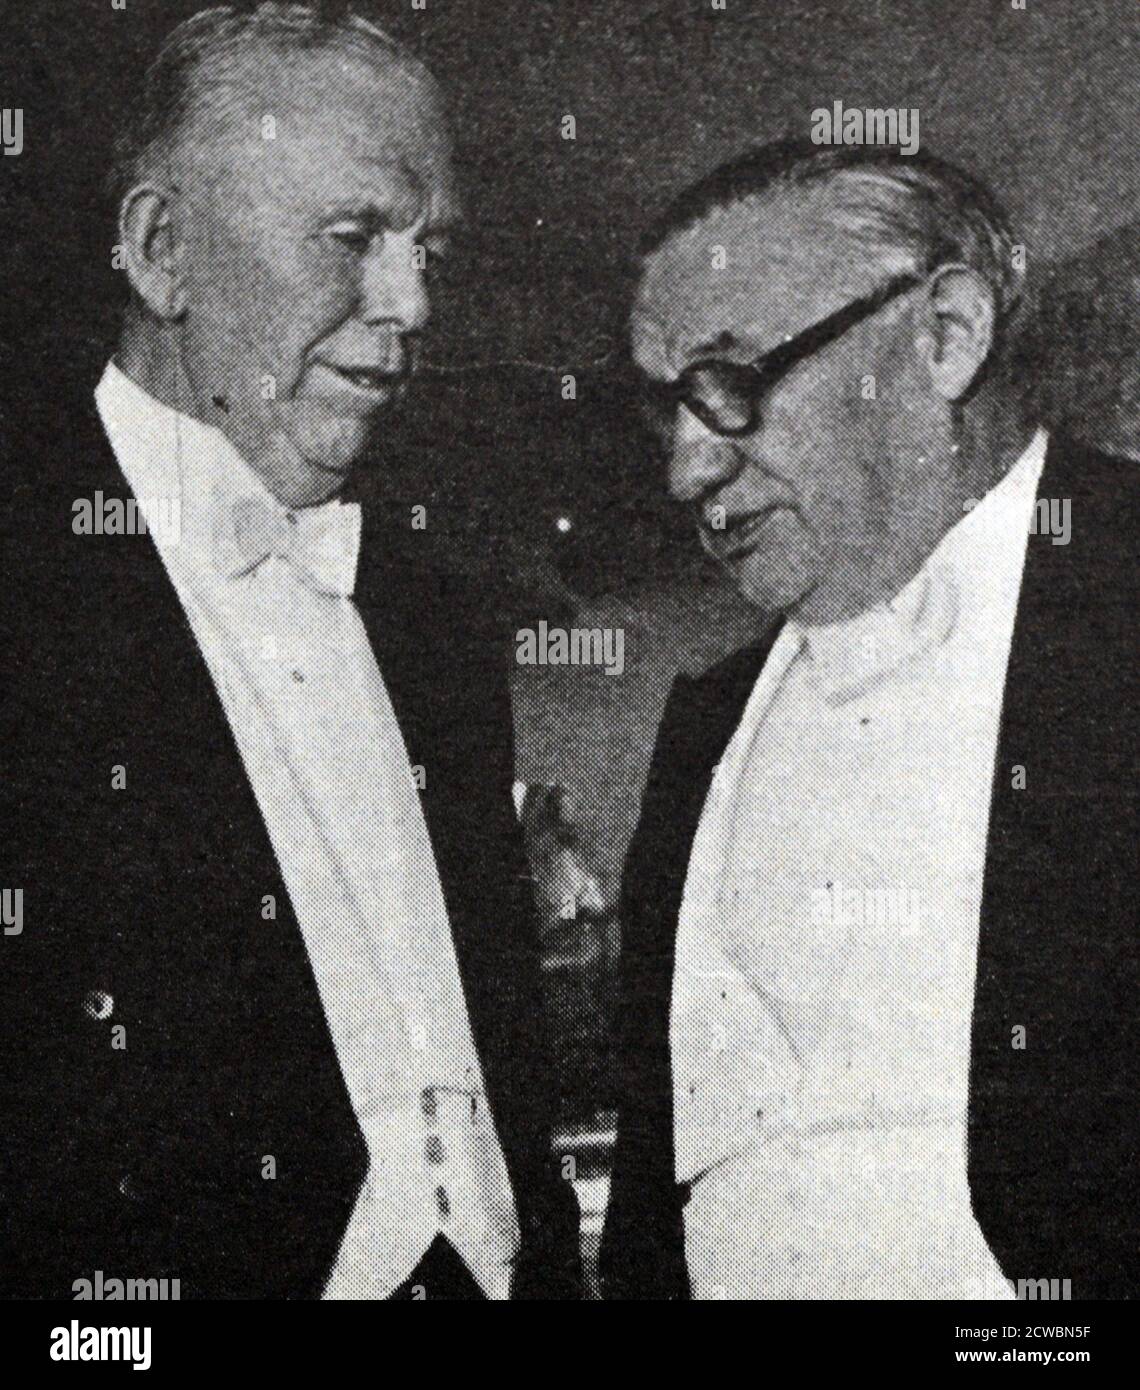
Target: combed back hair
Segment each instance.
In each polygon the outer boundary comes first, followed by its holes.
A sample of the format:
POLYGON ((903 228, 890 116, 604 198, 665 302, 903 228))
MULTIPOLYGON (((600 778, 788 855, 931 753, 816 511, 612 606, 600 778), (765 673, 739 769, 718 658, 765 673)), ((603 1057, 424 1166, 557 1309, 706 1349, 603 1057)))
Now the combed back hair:
POLYGON ((421 63, 406 47, 344 3, 328 0, 305 3, 266 3, 229 4, 200 11, 173 29, 147 70, 116 142, 108 190, 114 205, 158 162, 167 163, 174 145, 193 115, 212 104, 219 110, 234 100, 233 81, 239 61, 257 47, 279 52, 338 50, 375 58, 377 50, 426 73, 421 63))
POLYGON ((855 241, 864 245, 892 271, 930 274, 941 264, 960 263, 972 268, 988 283, 994 296, 999 326, 1007 323, 1021 302, 1025 272, 1014 260, 1015 237, 1005 213, 990 189, 980 180, 951 163, 923 153, 907 156, 883 146, 820 146, 805 140, 782 140, 748 150, 688 187, 669 205, 641 243, 641 259, 653 254, 673 235, 692 229, 714 211, 781 191, 830 186, 834 196, 827 215, 855 241))

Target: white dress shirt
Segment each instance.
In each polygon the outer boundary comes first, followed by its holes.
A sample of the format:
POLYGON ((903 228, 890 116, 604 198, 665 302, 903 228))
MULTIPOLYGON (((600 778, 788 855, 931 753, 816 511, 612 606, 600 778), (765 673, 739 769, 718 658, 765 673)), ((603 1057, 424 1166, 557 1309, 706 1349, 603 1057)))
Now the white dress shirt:
POLYGON ((359 508, 335 501, 293 515, 276 502, 221 432, 159 403, 110 363, 95 394, 103 423, 211 672, 266 825, 309 956, 349 1095, 367 1144, 370 1166, 324 1294, 326 1298, 383 1298, 405 1280, 438 1231, 447 1235, 489 1298, 506 1298, 519 1235, 509 1177, 486 1099, 434 856, 402 736, 351 591, 360 532, 359 508))
POLYGON ((775 643, 717 771, 695 837, 680 913, 671 1021, 677 1178, 693 1184, 685 1215, 687 1254, 696 1297, 789 1298, 908 1298, 1013 1297, 971 1211, 966 1165, 967 1094, 977 941, 994 758, 1010 643, 1046 438, 1041 432, 1005 477, 953 528, 895 600, 839 625, 813 628, 788 622, 775 643))

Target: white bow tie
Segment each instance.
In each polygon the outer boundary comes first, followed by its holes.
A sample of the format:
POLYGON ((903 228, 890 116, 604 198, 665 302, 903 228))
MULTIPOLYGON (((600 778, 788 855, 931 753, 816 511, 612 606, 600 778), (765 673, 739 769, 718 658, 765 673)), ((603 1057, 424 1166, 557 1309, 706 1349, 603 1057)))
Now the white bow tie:
POLYGON ((231 507, 218 547, 218 566, 230 579, 252 572, 273 555, 290 563, 305 582, 318 591, 349 597, 354 589, 362 525, 360 505, 335 502, 294 512, 282 509, 267 498, 252 496, 239 498, 231 507))

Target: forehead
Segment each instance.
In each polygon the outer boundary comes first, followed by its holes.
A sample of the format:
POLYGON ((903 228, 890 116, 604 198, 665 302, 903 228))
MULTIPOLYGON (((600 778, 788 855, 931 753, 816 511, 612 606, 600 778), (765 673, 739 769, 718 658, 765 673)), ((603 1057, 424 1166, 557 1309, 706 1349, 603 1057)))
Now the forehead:
POLYGON ((195 163, 208 166, 212 188, 240 200, 319 208, 366 200, 387 205, 401 221, 451 222, 459 215, 450 139, 439 92, 422 68, 378 50, 375 58, 337 51, 259 55, 257 62, 247 62, 230 77, 231 103, 224 116, 200 123, 190 154, 195 163))
POLYGON ((830 215, 833 205, 825 188, 781 192, 715 209, 697 224, 672 235, 648 260, 637 291, 631 324, 635 356, 647 370, 665 370, 713 350, 761 353, 878 283, 882 274, 871 251, 858 245, 830 215))

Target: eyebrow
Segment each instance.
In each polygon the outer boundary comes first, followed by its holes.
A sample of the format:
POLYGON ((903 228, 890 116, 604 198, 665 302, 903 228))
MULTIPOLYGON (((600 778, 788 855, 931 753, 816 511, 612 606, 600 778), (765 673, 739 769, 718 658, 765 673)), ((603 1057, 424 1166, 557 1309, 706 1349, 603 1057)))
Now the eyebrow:
MULTIPOLYGON (((356 217, 372 226, 385 230, 393 229, 396 225, 391 209, 384 207, 371 198, 357 200, 349 199, 330 204, 323 209, 322 220, 327 221, 342 217, 356 217)), ((461 229, 464 224, 461 211, 457 209, 449 209, 440 214, 432 214, 421 230, 421 236, 428 237, 450 236, 461 229)), ((406 225, 415 226, 415 219, 406 225)))
POLYGON ((745 343, 739 339, 732 332, 725 330, 718 334, 715 338, 698 345, 692 352, 693 357, 708 357, 724 352, 746 347, 745 343))
MULTIPOLYGON (((911 272, 901 272, 876 289, 846 303, 795 333, 789 334, 767 351, 753 355, 749 361, 738 364, 758 371, 765 376, 772 375, 778 376, 784 367, 812 354, 885 305, 902 292, 921 283, 921 277, 911 272)), ((709 343, 693 350, 691 366, 737 347, 746 348, 745 344, 727 329, 709 343)))

